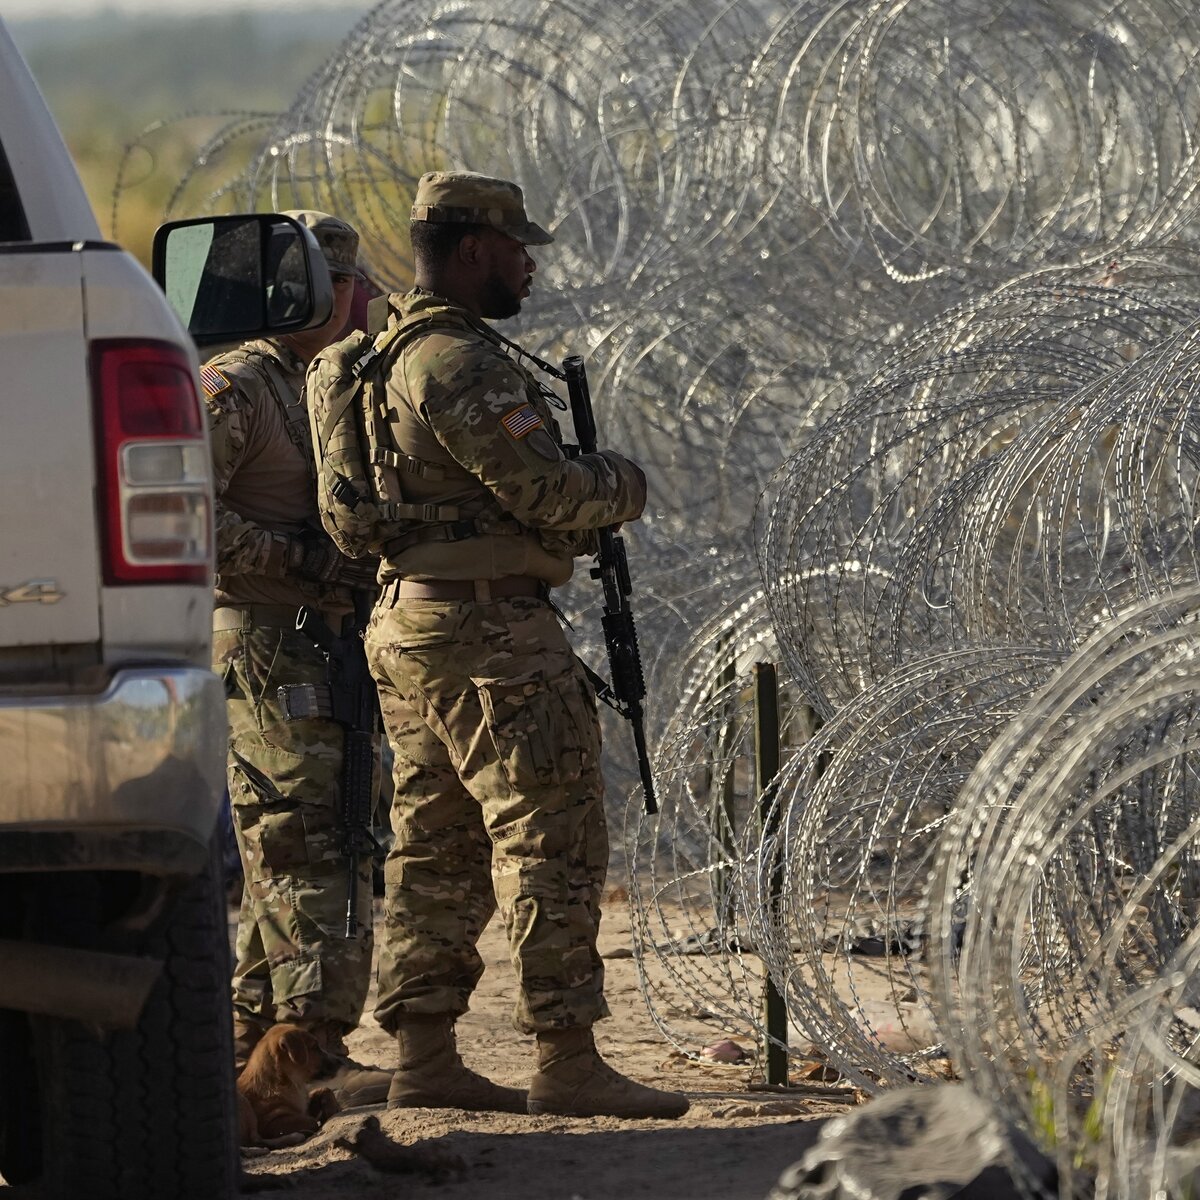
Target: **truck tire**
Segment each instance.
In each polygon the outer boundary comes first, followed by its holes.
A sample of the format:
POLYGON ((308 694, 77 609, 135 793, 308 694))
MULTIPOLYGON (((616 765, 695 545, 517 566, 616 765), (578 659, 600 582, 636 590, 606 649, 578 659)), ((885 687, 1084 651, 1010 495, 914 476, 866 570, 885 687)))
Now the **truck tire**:
POLYGON ((163 1197, 172 1200, 226 1200, 237 1195, 237 1126, 233 1074, 229 946, 219 859, 215 854, 208 868, 182 892, 160 925, 146 936, 143 952, 163 958, 165 964, 135 1030, 99 1033, 77 1022, 43 1018, 32 1019, 41 1112, 42 1169, 39 1192, 50 1200, 129 1200, 134 1197, 163 1197))
POLYGON ((41 1173, 41 1127, 37 1101, 37 1075, 27 1014, 12 1010, 0 1010, 0 1176, 10 1185, 28 1184, 41 1173))

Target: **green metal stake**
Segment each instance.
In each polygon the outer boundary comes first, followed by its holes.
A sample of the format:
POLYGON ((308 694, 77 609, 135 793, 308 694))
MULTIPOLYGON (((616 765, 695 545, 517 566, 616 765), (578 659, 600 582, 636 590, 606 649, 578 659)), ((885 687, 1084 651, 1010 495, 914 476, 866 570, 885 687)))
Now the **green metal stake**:
MULTIPOLYGON (((778 811, 773 812, 774 781, 779 771, 781 758, 778 680, 774 663, 756 663, 754 667, 755 701, 755 748, 756 786, 760 801, 760 817, 764 838, 773 833, 778 811)), ((766 1081, 768 1085, 786 1086, 788 1082, 788 1029, 786 1003, 769 974, 765 989, 764 1004, 767 1035, 765 1039, 766 1081)), ((777 913, 782 891, 782 864, 778 863, 772 873, 769 885, 768 903, 772 911, 777 913)))
MULTIPOLYGON (((736 789, 734 762, 734 749, 727 723, 717 747, 717 762, 723 766, 725 772, 720 795, 712 797, 712 824, 724 859, 731 859, 735 853, 736 789)), ((729 867, 723 862, 716 867, 714 883, 716 906, 716 929, 733 928, 730 921, 733 896, 729 867)), ((719 687, 723 692, 732 685, 736 677, 734 653, 726 636, 718 642, 717 655, 728 652, 729 658, 719 677, 719 687)), ((726 717, 737 702, 727 697, 726 702, 726 717)), ((710 770, 708 782, 710 791, 713 783, 710 770)))

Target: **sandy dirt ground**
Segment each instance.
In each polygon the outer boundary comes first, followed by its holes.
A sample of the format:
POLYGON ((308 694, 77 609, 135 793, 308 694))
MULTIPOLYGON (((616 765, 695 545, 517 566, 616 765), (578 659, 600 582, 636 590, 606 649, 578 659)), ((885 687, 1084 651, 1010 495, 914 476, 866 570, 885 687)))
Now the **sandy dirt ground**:
MULTIPOLYGON (((609 1061, 636 1080, 688 1093, 692 1110, 678 1121, 627 1121, 468 1113, 456 1110, 362 1108, 338 1114, 305 1145, 243 1160, 246 1170, 258 1184, 286 1183, 286 1195, 297 1200, 418 1200, 633 1200, 763 1200, 783 1170, 800 1157, 816 1136, 824 1119, 846 1110, 846 1103, 812 1083, 782 1094, 754 1090, 763 1075, 758 1065, 718 1065, 687 1057, 665 1042, 649 1016, 639 990, 625 904, 615 902, 608 906, 600 937, 612 1017, 597 1026, 597 1042, 609 1061), (384 1173, 337 1142, 352 1140, 370 1115, 392 1142, 424 1148, 446 1159, 445 1177, 438 1181, 419 1174, 384 1173)), ((525 1086, 534 1056, 532 1040, 513 1031, 510 1018, 513 977, 501 928, 493 921, 480 945, 487 968, 470 1012, 458 1024, 460 1050, 468 1064, 504 1085, 525 1086)), ((394 1067, 393 1043, 371 1019, 372 995, 364 1024, 348 1041, 354 1058, 394 1067)), ((697 1051, 704 1045, 705 1030, 697 1028, 697 1051)))

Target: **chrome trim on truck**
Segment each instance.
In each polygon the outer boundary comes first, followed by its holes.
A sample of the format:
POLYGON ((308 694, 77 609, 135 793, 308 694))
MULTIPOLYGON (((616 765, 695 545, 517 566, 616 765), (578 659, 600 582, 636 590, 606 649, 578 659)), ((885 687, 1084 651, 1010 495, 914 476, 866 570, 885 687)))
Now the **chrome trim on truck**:
POLYGON ((34 603, 53 604, 64 598, 65 594, 59 589, 57 581, 52 579, 33 579, 9 588, 0 587, 0 608, 17 603, 34 603))
POLYGON ((4 778, 0 790, 0 869, 37 869, 36 861, 8 861, 3 846, 7 838, 27 845, 41 834, 68 835, 80 844, 78 867, 137 867, 137 862, 101 862, 85 845, 93 835, 99 845, 118 846, 124 834, 155 832, 202 848, 208 845, 218 812, 224 784, 226 733, 223 685, 212 672, 199 668, 139 668, 120 671, 103 694, 46 700, 11 695, 0 696, 0 762, 4 778))

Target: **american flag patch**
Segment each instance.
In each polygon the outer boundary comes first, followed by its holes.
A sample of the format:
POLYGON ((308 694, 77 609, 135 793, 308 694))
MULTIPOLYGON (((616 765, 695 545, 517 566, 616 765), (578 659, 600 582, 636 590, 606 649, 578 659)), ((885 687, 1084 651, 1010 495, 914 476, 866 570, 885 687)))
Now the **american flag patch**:
POLYGON ((199 376, 202 387, 208 396, 216 396, 231 386, 230 380, 218 369, 208 364, 200 366, 199 376))
POLYGON ((542 419, 528 403, 509 412, 501 419, 501 423, 511 437, 515 440, 521 440, 533 431, 544 427, 542 419))

